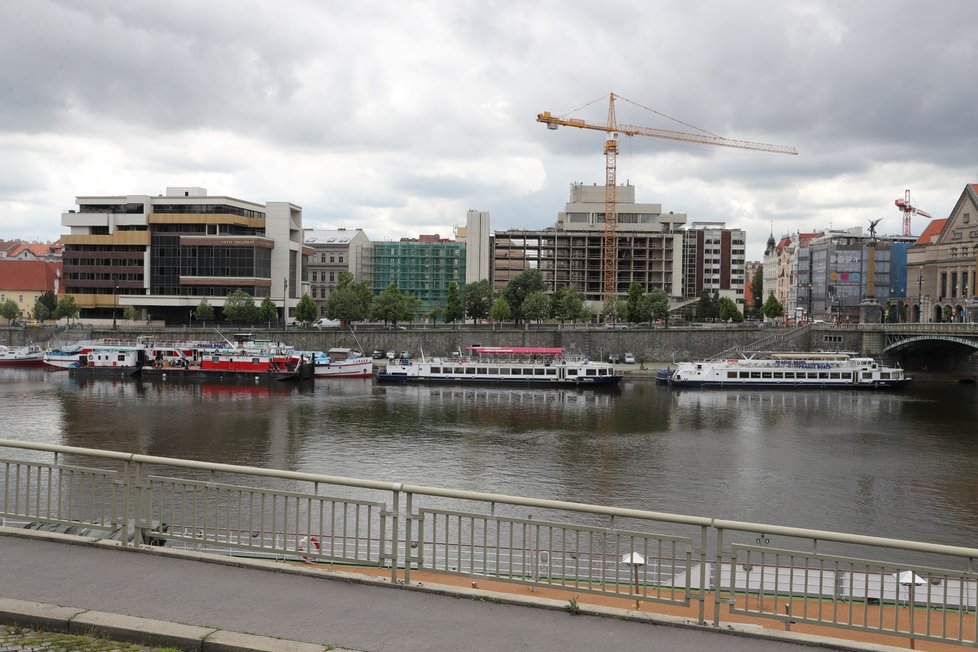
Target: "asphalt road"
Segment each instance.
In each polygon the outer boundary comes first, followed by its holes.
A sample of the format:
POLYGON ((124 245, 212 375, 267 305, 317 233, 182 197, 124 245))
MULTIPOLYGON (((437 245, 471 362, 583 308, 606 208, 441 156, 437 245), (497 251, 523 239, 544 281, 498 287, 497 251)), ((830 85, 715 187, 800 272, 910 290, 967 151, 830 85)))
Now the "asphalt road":
POLYGON ((588 615, 573 616, 565 611, 504 604, 381 585, 365 584, 249 567, 241 567, 127 550, 0 535, 0 597, 109 612, 373 652, 399 652, 453 650, 503 652, 509 650, 557 651, 578 650, 664 651, 713 650, 756 652, 814 649, 804 644, 588 615))

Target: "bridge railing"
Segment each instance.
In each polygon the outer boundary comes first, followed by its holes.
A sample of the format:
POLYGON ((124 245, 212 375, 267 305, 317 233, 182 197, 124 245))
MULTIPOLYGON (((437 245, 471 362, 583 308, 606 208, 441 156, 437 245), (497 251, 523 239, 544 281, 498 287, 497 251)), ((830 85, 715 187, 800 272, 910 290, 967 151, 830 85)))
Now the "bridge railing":
POLYGON ((821 633, 844 630, 978 646, 978 549, 586 504, 195 461, 0 439, 0 520, 8 526, 30 526, 101 538, 117 538, 125 546, 161 545, 223 554, 383 569, 393 582, 411 582, 412 572, 429 571, 467 577, 475 585, 483 579, 621 598, 640 603, 664 603, 701 623, 720 627, 745 618, 773 621, 788 630, 795 622, 827 629, 821 633))

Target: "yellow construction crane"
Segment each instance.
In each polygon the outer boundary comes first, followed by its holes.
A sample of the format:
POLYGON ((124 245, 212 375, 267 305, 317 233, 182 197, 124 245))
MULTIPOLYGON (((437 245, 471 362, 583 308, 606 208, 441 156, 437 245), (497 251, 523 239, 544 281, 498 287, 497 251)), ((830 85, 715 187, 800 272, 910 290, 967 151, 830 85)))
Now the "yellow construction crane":
POLYGON ((553 116, 549 111, 538 114, 537 121, 547 124, 548 129, 554 130, 561 126, 598 130, 611 134, 605 144, 606 169, 605 194, 606 199, 603 250, 604 267, 603 288, 603 298, 606 302, 617 295, 617 226, 616 181, 617 138, 619 134, 630 136, 639 135, 672 140, 779 153, 797 155, 797 150, 792 147, 729 139, 704 132, 700 134, 630 125, 617 123, 615 115, 615 98, 628 100, 610 92, 607 123, 603 125, 577 119, 553 116))

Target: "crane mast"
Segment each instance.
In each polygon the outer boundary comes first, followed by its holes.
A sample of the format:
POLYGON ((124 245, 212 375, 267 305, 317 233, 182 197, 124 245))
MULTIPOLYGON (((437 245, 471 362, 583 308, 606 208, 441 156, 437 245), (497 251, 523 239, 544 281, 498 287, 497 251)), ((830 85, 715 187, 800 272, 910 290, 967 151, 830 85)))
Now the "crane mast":
POLYGON ((584 120, 560 117, 546 112, 537 115, 537 121, 546 124, 548 129, 555 130, 561 126, 603 131, 611 135, 606 139, 604 150, 606 167, 604 239, 603 244, 603 273, 602 296, 607 301, 617 296, 617 195, 616 180, 617 138, 619 134, 630 136, 638 135, 663 139, 753 150, 796 155, 798 151, 792 147, 729 139, 705 133, 700 134, 617 123, 615 105, 616 94, 609 92, 609 105, 606 125, 591 123, 584 120))
POLYGON ((902 235, 907 236, 911 235, 911 218, 913 214, 917 214, 929 218, 933 217, 930 213, 916 207, 911 198, 910 190, 906 188, 904 198, 895 200, 895 204, 903 213, 903 230, 902 235))

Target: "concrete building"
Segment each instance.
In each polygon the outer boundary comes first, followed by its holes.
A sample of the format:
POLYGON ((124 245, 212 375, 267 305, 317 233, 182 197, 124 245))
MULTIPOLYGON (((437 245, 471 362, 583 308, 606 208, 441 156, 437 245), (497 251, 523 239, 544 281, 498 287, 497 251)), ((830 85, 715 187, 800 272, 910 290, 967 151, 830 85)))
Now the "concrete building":
POLYGON ((746 236, 744 231, 739 229, 727 229, 724 222, 693 222, 683 236, 683 298, 698 298, 704 291, 731 299, 743 314, 745 304, 744 288, 746 265, 746 236))
POLYGON ((303 289, 302 208, 287 202, 256 203, 225 196, 209 196, 203 187, 169 187, 164 195, 82 196, 76 198, 78 209, 62 214, 62 224, 71 231, 62 237, 65 291, 73 295, 84 317, 112 317, 127 306, 134 306, 144 318, 175 323, 187 323, 193 310, 205 297, 220 315, 226 296, 238 288, 260 301, 266 296, 289 315, 303 289))
MULTIPOLYGON (((603 303, 603 265, 605 186, 574 184, 570 186, 570 198, 563 211, 558 214, 555 226, 540 230, 512 230, 495 232, 492 251, 492 285, 495 292, 501 291, 507 283, 525 270, 536 269, 541 272, 549 293, 566 286, 581 294, 593 309, 599 310, 603 303)), ((634 185, 617 186, 617 294, 624 299, 632 282, 638 282, 647 292, 658 287, 672 297, 683 297, 683 226, 686 222, 686 214, 663 213, 660 204, 636 204, 634 185)))
POLYGON ((340 228, 335 230, 311 229, 306 231, 304 241, 310 253, 307 258, 307 273, 310 297, 318 304, 321 315, 331 291, 336 287, 341 272, 346 271, 352 274, 356 282, 366 282, 369 286, 372 281, 372 244, 366 234, 360 229, 348 229, 340 228))
POLYGON ((471 283, 482 280, 489 280, 491 271, 491 249, 492 237, 490 231, 490 218, 488 212, 469 210, 466 219, 466 225, 456 229, 456 240, 465 243, 466 251, 465 284, 471 283))

